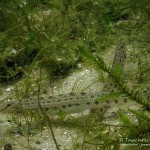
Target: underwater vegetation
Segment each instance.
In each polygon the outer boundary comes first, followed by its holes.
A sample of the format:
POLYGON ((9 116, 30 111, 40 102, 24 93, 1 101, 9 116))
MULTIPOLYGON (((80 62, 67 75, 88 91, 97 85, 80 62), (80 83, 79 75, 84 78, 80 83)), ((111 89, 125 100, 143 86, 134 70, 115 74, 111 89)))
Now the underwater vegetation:
MULTIPOLYGON (((0 5, 0 63, 0 94, 4 93, 1 86, 14 82, 14 89, 10 95, 9 99, 20 102, 20 99, 27 99, 32 103, 32 96, 36 97, 38 106, 35 110, 29 109, 25 109, 20 105, 18 111, 22 111, 22 115, 7 114, 12 116, 6 121, 13 127, 3 133, 1 124, 0 127, 0 132, 3 137, 10 137, 13 139, 0 137, 0 148, 7 150, 16 147, 20 147, 17 149, 26 149, 30 150, 35 149, 40 145, 40 138, 36 142, 36 146, 31 142, 35 134, 46 135, 44 129, 48 128, 47 132, 52 138, 49 142, 54 142, 55 149, 59 150, 64 149, 59 146, 60 141, 57 137, 55 128, 67 128, 70 132, 73 128, 80 137, 72 138, 72 145, 69 149, 79 150, 94 149, 113 150, 125 149, 123 150, 136 149, 146 149, 150 147, 150 120, 149 116, 150 106, 150 40, 150 32, 149 28, 150 24, 150 7, 149 0, 125 0, 56 0, 52 1, 48 0, 13 0, 9 1, 1 0, 0 5), (99 75, 98 81, 104 84, 105 89, 109 94, 97 100, 97 103, 112 101, 119 103, 121 96, 125 97, 125 102, 133 101, 141 106, 137 110, 125 108, 125 111, 120 109, 116 112, 109 113, 109 109, 97 110, 92 110, 90 116, 81 116, 75 117, 62 111, 59 112, 57 119, 43 108, 40 102, 42 94, 48 95, 50 90, 53 95, 53 88, 75 72, 79 72, 85 68, 94 68, 99 75), (117 53, 117 47, 122 41, 125 46, 126 55, 117 53), (19 141, 18 137, 25 137, 25 142, 19 141), (113 124, 114 118, 119 120, 119 124, 113 124), (116 63, 112 62, 115 57, 119 58, 116 63)), ((0 102, 0 107, 5 101, 5 97, 0 102)), ((82 95, 86 94, 81 89, 82 95)))

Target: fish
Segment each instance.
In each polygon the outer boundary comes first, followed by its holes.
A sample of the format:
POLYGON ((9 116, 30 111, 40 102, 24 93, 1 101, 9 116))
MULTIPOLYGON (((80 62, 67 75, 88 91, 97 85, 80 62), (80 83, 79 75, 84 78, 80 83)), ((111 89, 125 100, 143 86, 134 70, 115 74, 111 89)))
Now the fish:
POLYGON ((83 92, 77 93, 70 92, 72 93, 69 93, 58 95, 49 96, 44 94, 40 95, 40 97, 32 97, 19 100, 9 100, 9 99, 1 104, 0 107, 0 112, 5 113, 12 113, 16 114, 21 113, 22 110, 32 110, 37 109, 41 107, 43 109, 47 111, 49 111, 53 114, 55 114, 59 111, 62 110, 68 113, 76 113, 81 112, 88 109, 88 110, 92 110, 94 109, 98 110, 103 111, 112 107, 121 106, 126 103, 127 103, 127 98, 123 97, 119 101, 118 98, 105 99, 104 97, 108 96, 111 93, 105 92, 95 92, 87 93, 83 92), (106 100, 101 100, 101 98, 103 98, 106 100))

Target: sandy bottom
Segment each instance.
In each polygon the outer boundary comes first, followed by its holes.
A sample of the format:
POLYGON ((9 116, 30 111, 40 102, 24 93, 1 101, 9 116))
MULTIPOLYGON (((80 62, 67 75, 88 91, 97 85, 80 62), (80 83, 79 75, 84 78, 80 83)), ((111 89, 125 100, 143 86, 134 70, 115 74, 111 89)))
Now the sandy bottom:
MULTIPOLYGON (((35 123, 35 128, 33 124, 32 126, 33 130, 29 131, 32 133, 27 134, 27 124, 25 127, 24 125, 26 121, 23 117, 17 117, 10 114, 0 114, 0 150, 3 150, 6 145, 10 143, 11 146, 12 144, 13 150, 27 150, 30 146, 30 150, 56 150, 56 147, 51 133, 48 126, 42 126, 41 130, 35 123), (21 123, 19 128, 19 125, 20 121, 21 123)), ((98 150, 98 146, 92 146, 89 144, 85 144, 84 140, 85 140, 84 132, 82 132, 77 128, 72 128, 65 126, 53 125, 53 130, 55 135, 56 141, 57 141, 60 148, 60 150, 76 150, 81 149, 82 146, 84 146, 84 150, 91 150, 96 149, 98 150)), ((98 74, 93 70, 88 68, 74 73, 70 76, 62 81, 61 84, 61 89, 60 86, 55 86, 54 89, 54 93, 56 94, 67 93, 72 91, 72 90, 76 91, 80 91, 80 90, 98 79, 98 74)), ((104 123, 108 123, 116 125, 119 125, 119 121, 115 117, 115 112, 118 111, 118 107, 114 107, 114 108, 109 109, 105 116, 107 118, 104 123)), ((1 100, 12 92, 14 88, 14 83, 13 85, 9 85, 1 88, 3 92, 3 93, 0 97, 1 100)), ((90 91, 94 92, 99 91, 101 91, 103 84, 101 83, 95 83, 87 89, 86 88, 86 92, 90 91)), ((138 109, 139 107, 136 103, 130 102, 128 108, 130 105, 134 109, 138 109)), ((74 115, 77 119, 79 114, 74 114, 74 115)), ((128 107, 126 106, 122 106, 126 109, 128 107)), ((113 127, 111 130, 114 131, 113 127)))

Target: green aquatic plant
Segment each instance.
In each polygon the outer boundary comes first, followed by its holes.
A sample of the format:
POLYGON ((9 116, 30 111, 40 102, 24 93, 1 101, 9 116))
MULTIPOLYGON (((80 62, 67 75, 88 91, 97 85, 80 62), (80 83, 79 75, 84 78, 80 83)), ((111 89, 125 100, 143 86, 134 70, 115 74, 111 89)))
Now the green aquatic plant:
MULTIPOLYGON (((31 1, 12 0, 11 2, 1 1, 0 12, 3 20, 0 24, 1 36, 0 57, 0 75, 6 78, 13 77, 21 71, 25 76, 24 83, 16 88, 16 93, 15 97, 18 101, 27 97, 31 100, 32 94, 40 101, 39 95, 43 94, 45 86, 43 82, 47 74, 49 75, 49 80, 53 79, 57 80, 59 77, 63 78, 69 75, 76 67, 77 63, 81 61, 85 63, 84 58, 91 62, 86 66, 95 67, 98 71, 102 70, 108 74, 109 81, 115 84, 119 91, 111 93, 98 100, 99 101, 118 98, 122 94, 131 98, 149 109, 149 97, 143 97, 142 90, 146 92, 148 87, 146 83, 149 83, 149 29, 149 1, 127 0, 128 1, 120 0, 111 1, 109 0, 102 1, 96 0, 81 0, 71 1, 65 0, 45 1, 41 0, 31 1), (107 53, 109 48, 116 43, 117 37, 124 37, 128 41, 128 45, 134 47, 128 53, 129 58, 126 63, 134 62, 138 64, 138 69, 133 68, 129 70, 125 68, 115 65, 113 70, 100 56, 107 53), (7 51, 9 55, 13 49, 17 50, 17 55, 5 56, 7 51), (135 83, 137 87, 131 87, 124 81, 126 80, 130 83, 135 83), (77 45, 84 45, 79 47, 76 52, 77 45), (42 73, 44 69, 47 73, 46 75, 42 73), (11 68, 7 63, 11 62, 11 68), (42 69, 41 74, 37 71, 42 69), (81 51, 82 55, 78 55, 81 51)), ((44 126, 48 126, 53 134, 52 126, 71 127, 84 132, 83 142, 79 143, 74 140, 74 149, 83 149, 87 146, 94 145, 94 148, 109 149, 119 149, 121 143, 118 137, 113 137, 110 131, 111 127, 120 128, 119 132, 122 136, 131 137, 147 137, 149 132, 149 128, 148 124, 149 120, 148 116, 137 111, 130 111, 138 120, 138 124, 132 122, 127 116, 120 112, 119 115, 124 125, 113 126, 113 124, 103 123, 105 113, 99 116, 99 112, 92 111, 94 114, 87 118, 77 118, 69 117, 66 119, 64 114, 59 114, 59 119, 57 120, 50 118, 49 114, 42 109, 39 104, 37 109, 33 110, 25 110, 20 106, 25 122, 16 117, 12 118, 12 124, 15 124, 19 131, 26 135, 27 144, 21 148, 32 149, 30 139, 33 139, 30 133, 35 126, 42 132, 44 126)), ((56 145, 60 142, 56 140, 56 145)), ((55 139, 55 133, 52 138, 55 139)), ((18 145, 20 144, 18 140, 18 145)))
POLYGON ((134 110, 130 110, 129 108, 130 113, 131 112, 133 118, 133 116, 135 117, 135 121, 133 122, 131 118, 128 116, 120 112, 119 115, 120 119, 124 126, 126 131, 124 131, 125 136, 127 136, 129 138, 148 138, 150 134, 149 127, 150 118, 149 118, 148 114, 145 113, 147 112, 141 112, 134 110))
MULTIPOLYGON (((148 97, 142 97, 142 94, 138 92, 135 89, 135 91, 131 88, 124 84, 124 82, 121 77, 122 75, 122 71, 123 69, 121 68, 121 71, 117 70, 120 68, 113 69, 107 66, 103 59, 101 57, 97 56, 93 56, 93 54, 87 49, 82 46, 80 46, 78 47, 81 53, 90 64, 98 70, 100 69, 109 74, 107 75, 111 78, 111 82, 114 82, 115 86, 116 84, 118 89, 119 88, 120 93, 114 93, 114 92, 104 97, 99 99, 100 101, 102 100, 113 99, 114 95, 116 97, 117 95, 124 94, 133 100, 141 104, 149 111, 149 107, 150 107, 148 99, 148 97)), ((120 118, 123 125, 118 125, 119 129, 120 127, 120 132, 119 132, 122 137, 131 138, 141 138, 148 137, 149 135, 149 129, 148 124, 149 120, 149 116, 144 114, 144 113, 132 110, 129 110, 131 114, 134 114, 136 119, 138 120, 138 124, 132 121, 122 112, 119 113, 120 118), (144 130, 144 126, 146 127, 144 130), (138 135, 142 134, 141 135, 141 136, 138 135), (125 131, 124 133, 122 132, 125 131)), ((101 139, 102 138, 98 138, 98 140, 95 144, 95 142, 89 142, 90 144, 94 144, 103 145, 98 147, 111 149, 111 147, 115 148, 116 149, 120 149, 120 145, 122 144, 120 141, 119 137, 116 136, 114 141, 114 137, 106 139, 107 135, 103 135, 105 136, 101 139), (99 141, 103 141, 103 144, 99 143, 99 141)), ((102 136, 101 132, 97 137, 102 136)), ((108 127, 109 125, 104 124, 108 127)), ((121 65, 118 67, 123 67, 121 65)), ((110 126, 114 126, 112 125, 110 124, 110 126)), ((108 130, 108 134, 109 136, 109 132, 108 130)), ((145 143, 148 144, 150 143, 145 143)))
POLYGON ((150 105, 148 101, 148 100, 143 99, 141 95, 136 92, 135 92, 131 89, 128 88, 121 79, 122 78, 119 78, 117 70, 115 71, 117 72, 110 70, 112 69, 108 67, 105 63, 102 58, 98 57, 95 57, 88 51, 83 47, 79 46, 79 49, 82 54, 86 59, 87 57, 88 62, 89 60, 93 66, 97 68, 101 69, 109 74, 109 76, 113 79, 113 83, 114 81, 116 85, 117 83, 117 87, 118 85, 121 91, 122 92, 134 100, 135 100, 139 103, 146 107, 148 110, 150 106, 150 105))

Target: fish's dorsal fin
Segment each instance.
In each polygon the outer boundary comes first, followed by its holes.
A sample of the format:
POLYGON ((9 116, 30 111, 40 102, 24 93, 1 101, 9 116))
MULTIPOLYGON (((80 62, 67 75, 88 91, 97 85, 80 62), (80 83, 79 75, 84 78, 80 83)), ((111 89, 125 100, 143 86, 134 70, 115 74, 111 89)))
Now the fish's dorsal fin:
POLYGON ((89 83, 86 82, 86 83, 82 81, 82 77, 81 77, 77 79, 76 80, 72 88, 71 92, 74 93, 86 93, 90 91, 91 91, 90 88, 93 84, 97 83, 99 80, 92 81, 89 83))
POLYGON ((87 87, 86 89, 87 85, 88 84, 84 84, 82 80, 82 77, 76 79, 72 88, 71 93, 77 93, 86 92, 86 91, 87 87))

